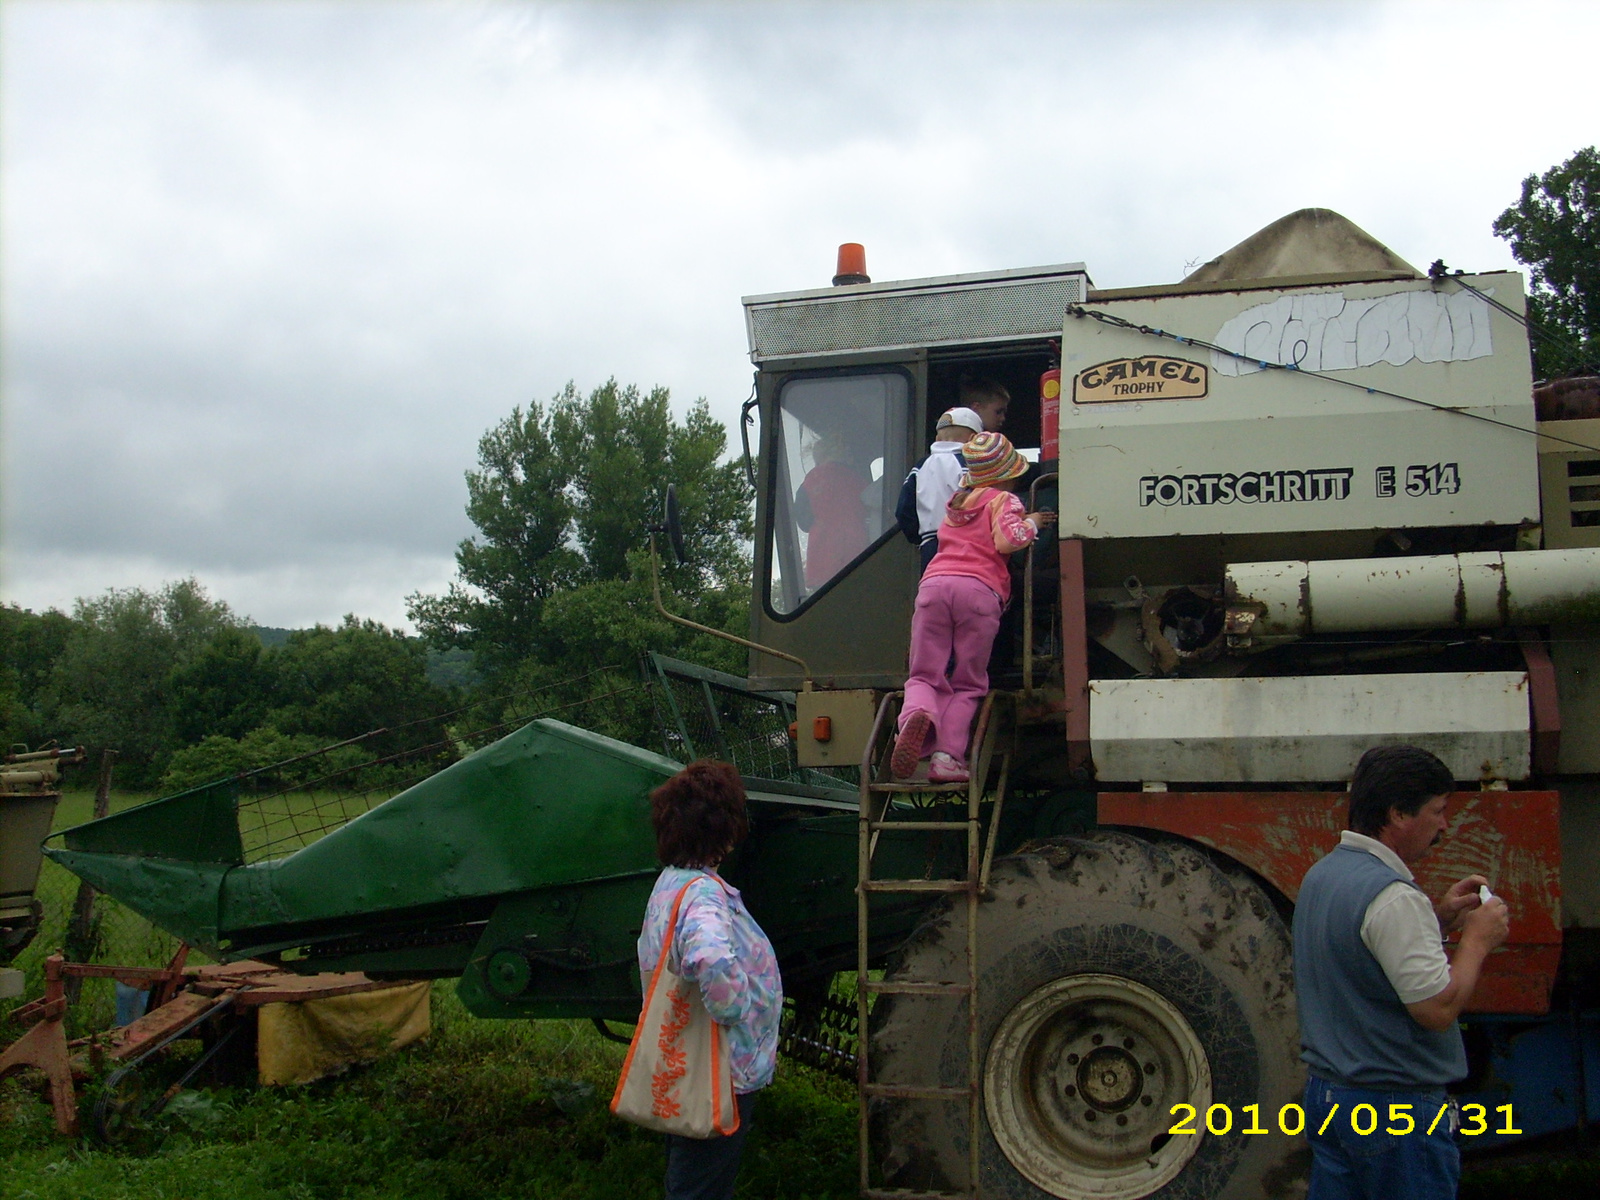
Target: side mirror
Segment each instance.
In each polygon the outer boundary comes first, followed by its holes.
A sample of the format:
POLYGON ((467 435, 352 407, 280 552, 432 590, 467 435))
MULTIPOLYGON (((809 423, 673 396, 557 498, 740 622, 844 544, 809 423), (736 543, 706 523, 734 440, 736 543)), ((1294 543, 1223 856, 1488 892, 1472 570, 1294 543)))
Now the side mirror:
POLYGON ((666 491, 664 506, 664 524, 660 530, 666 534, 677 564, 681 566, 687 563, 686 546, 682 529, 675 485, 669 484, 666 491))

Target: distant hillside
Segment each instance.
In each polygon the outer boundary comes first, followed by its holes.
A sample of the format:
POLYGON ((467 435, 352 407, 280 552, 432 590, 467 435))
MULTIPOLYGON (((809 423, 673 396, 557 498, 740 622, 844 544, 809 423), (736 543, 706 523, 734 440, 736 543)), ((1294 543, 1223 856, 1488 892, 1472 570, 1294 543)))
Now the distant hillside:
POLYGON ((429 648, 426 673, 429 682, 436 686, 468 688, 476 686, 481 680, 481 674, 476 668, 474 656, 471 651, 456 646, 442 652, 429 648))
POLYGON ((272 627, 252 626, 251 630, 257 635, 264 647, 269 648, 275 648, 280 647, 286 643, 290 634, 297 631, 289 629, 272 627))

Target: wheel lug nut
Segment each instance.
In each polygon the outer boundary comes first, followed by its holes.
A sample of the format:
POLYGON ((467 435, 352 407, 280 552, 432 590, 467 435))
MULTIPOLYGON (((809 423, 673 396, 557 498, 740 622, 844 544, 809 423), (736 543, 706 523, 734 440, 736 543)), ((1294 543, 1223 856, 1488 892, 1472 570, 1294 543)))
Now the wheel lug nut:
POLYGON ((1064 1089, 1064 1094, 1070 1097, 1076 1095, 1076 1086, 1068 1084, 1064 1089))
POLYGON ((1091 1039, 1092 1043, 1097 1046, 1102 1044, 1104 1041, 1103 1035, 1099 1034, 1094 1034, 1091 1039))
POLYGON ((1135 1044, 1134 1039, 1130 1038, 1124 1038, 1123 1044, 1124 1048, 1131 1050, 1135 1044))
POLYGON ((1097 1116, 1096 1111, 1092 1110, 1086 1110, 1085 1115, 1085 1120, 1093 1122, 1097 1116))
POLYGON ((1152 1103, 1152 1098, 1148 1095, 1141 1097, 1141 1104, 1145 1106, 1150 1106, 1152 1103))
POLYGON ((1144 1066, 1144 1070, 1147 1075, 1154 1075, 1157 1066, 1152 1062, 1147 1062, 1144 1066))
POLYGON ((1117 1115, 1116 1121, 1119 1126, 1125 1126, 1128 1124, 1126 1115, 1117 1115))
POLYGON ((1071 1065, 1075 1065, 1080 1061, 1079 1056, 1075 1053, 1067 1055, 1067 1062, 1071 1065))

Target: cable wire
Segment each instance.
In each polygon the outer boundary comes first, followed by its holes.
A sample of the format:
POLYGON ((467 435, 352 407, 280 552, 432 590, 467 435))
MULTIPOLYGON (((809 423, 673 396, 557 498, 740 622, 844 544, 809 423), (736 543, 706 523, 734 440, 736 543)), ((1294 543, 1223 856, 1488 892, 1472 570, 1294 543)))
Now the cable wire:
POLYGON ((1584 347, 1552 332, 1540 324, 1532 322, 1525 313, 1518 313, 1486 292, 1467 282, 1461 269, 1449 272, 1441 258, 1431 265, 1428 272, 1429 278, 1438 281, 1448 279, 1479 297, 1526 329, 1531 335, 1572 356, 1584 370, 1595 370, 1594 362, 1587 358, 1584 347))

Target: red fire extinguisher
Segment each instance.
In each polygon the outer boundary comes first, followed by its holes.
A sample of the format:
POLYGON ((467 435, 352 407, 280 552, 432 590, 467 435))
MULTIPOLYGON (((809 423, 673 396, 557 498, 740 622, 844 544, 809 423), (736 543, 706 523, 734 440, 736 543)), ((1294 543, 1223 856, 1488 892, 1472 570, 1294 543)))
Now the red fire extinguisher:
POLYGON ((1053 462, 1059 458, 1059 422, 1061 387, 1061 372, 1058 366, 1043 373, 1040 380, 1041 443, 1040 458, 1042 462, 1053 462))

